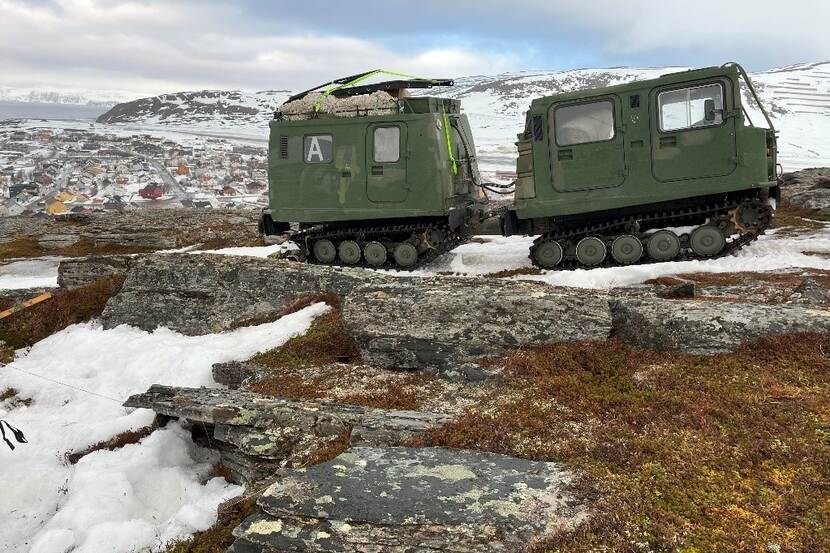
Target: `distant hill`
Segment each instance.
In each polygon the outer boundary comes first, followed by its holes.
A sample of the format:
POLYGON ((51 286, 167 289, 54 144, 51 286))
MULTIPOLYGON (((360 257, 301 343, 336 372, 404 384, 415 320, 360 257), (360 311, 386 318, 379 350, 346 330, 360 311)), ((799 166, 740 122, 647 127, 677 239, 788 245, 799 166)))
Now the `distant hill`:
POLYGON ((132 95, 126 92, 99 90, 71 89, 43 88, 18 88, 6 86, 0 86, 0 102, 9 102, 51 104, 72 105, 109 108, 117 104, 131 99, 132 95))
MULTIPOLYGON (((491 168, 508 168, 514 163, 516 134, 523 128, 523 115, 533 98, 573 90, 613 85, 634 80, 651 78, 686 68, 669 67, 665 68, 644 68, 584 69, 558 72, 534 71, 457 78, 455 87, 414 92, 425 94, 438 94, 460 99, 474 129, 482 165, 491 168)), ((781 160, 787 170, 816 166, 830 166, 830 62, 798 65, 752 74, 752 79, 780 134, 781 160)), ((267 138, 269 120, 275 110, 291 93, 285 89, 252 93, 233 91, 204 91, 169 94, 118 104, 97 120, 104 123, 178 127, 183 130, 238 132, 267 138)), ((753 120, 759 124, 763 119, 755 112, 753 120)))

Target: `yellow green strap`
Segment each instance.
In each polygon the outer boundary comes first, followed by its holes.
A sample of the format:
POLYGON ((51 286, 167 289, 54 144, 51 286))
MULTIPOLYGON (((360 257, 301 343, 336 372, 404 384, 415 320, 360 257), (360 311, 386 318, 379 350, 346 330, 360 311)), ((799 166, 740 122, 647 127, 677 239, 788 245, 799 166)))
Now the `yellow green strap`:
POLYGON ((453 176, 457 174, 457 162, 455 158, 453 149, 452 145, 452 141, 450 131, 450 126, 449 119, 445 111, 444 106, 442 101, 442 108, 441 108, 446 141, 447 145, 448 155, 452 165, 451 166, 453 176))
POLYGON ((314 109, 315 112, 319 112, 322 101, 331 94, 336 91, 357 84, 378 74, 384 74, 412 79, 429 80, 421 77, 393 71, 381 69, 376 69, 360 76, 346 83, 335 85, 329 85, 315 104, 314 109))

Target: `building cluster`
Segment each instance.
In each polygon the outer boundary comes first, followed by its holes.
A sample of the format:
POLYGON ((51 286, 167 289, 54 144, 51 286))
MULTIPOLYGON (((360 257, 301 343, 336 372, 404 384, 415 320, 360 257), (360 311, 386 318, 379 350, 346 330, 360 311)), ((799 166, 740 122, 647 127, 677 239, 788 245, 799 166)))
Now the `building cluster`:
POLYGON ((90 129, 25 126, 11 122, 0 122, 0 216, 31 214, 58 214, 117 210, 183 207, 260 207, 267 202, 267 153, 266 148, 236 144, 219 138, 189 137, 179 140, 155 136, 102 134, 90 129))

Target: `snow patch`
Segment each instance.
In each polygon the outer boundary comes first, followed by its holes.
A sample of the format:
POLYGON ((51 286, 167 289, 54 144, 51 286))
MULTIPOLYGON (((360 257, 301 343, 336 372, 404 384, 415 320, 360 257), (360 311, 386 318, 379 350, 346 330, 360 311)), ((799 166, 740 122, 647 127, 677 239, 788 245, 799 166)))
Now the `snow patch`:
POLYGON ((46 257, 36 259, 15 261, 10 263, 0 265, 0 290, 57 287, 58 269, 61 259, 60 257, 46 257))
POLYGON ((31 407, 0 404, 0 415, 25 432, 30 443, 11 451, 3 446, 0 451, 4 488, 0 498, 0 551, 11 553, 30 551, 41 553, 90 553, 152 550, 214 524, 218 504, 241 493, 243 489, 216 478, 202 484, 216 458, 192 443, 188 433, 174 423, 139 442, 116 451, 100 451, 84 457, 77 465, 69 465, 63 457, 67 452, 78 451, 120 433, 150 425, 155 415, 150 410, 127 410, 120 405, 129 395, 145 391, 153 383, 181 386, 212 386, 211 364, 247 358, 259 351, 276 347, 307 329, 315 317, 329 309, 323 304, 316 304, 271 323, 218 334, 190 337, 162 328, 150 333, 125 325, 107 331, 94 322, 72 326, 41 341, 28 351, 18 350, 18 358, 0 371, 0 389, 16 388, 21 396, 34 399, 31 407))

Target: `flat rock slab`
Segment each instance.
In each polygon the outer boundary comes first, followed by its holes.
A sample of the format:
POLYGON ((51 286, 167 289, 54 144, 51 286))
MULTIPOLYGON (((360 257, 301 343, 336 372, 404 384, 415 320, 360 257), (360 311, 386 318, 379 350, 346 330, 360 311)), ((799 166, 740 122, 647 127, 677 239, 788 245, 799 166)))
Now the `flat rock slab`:
POLYGON ((149 331, 161 326, 189 335, 199 335, 229 330, 243 324, 279 315, 287 307, 305 295, 321 292, 331 292, 344 296, 358 286, 370 282, 384 282, 395 278, 362 269, 335 268, 259 258, 210 254, 160 254, 144 256, 132 266, 122 290, 108 302, 102 317, 105 329, 125 323, 149 331))
POLYGON ((348 332, 356 340, 367 363, 380 367, 436 370, 442 374, 476 377, 476 364, 483 358, 501 355, 506 349, 541 344, 551 341, 605 340, 611 331, 611 316, 607 298, 602 292, 552 287, 543 283, 487 279, 445 277, 429 279, 399 279, 391 283, 369 284, 354 290, 344 301, 344 322, 348 332))
POLYGON ((397 446, 405 444, 426 430, 438 427, 450 421, 451 417, 442 413, 379 409, 322 401, 301 401, 265 396, 248 391, 206 388, 182 388, 154 385, 145 393, 132 396, 125 403, 126 407, 149 408, 161 415, 193 421, 209 435, 209 443, 220 449, 227 458, 227 464, 237 471, 238 480, 250 482, 269 476, 259 468, 273 462, 294 461, 328 446, 334 441, 346 436, 349 444, 376 446, 397 446))
POLYGON ((610 302, 613 315, 613 336, 628 344, 647 349, 659 351, 679 351, 687 353, 709 355, 733 351, 744 342, 767 335, 777 335, 804 332, 830 332, 830 311, 794 305, 768 305, 714 301, 694 301, 647 299, 620 299, 610 302))
POLYGON ((488 453, 438 448, 354 448, 331 461, 283 477, 265 492, 259 502, 262 512, 247 519, 234 533, 239 539, 234 551, 403 552, 434 552, 523 551, 535 540, 573 528, 588 517, 588 505, 566 489, 572 478, 572 474, 556 463, 535 462, 488 453))
POLYGON ((118 274, 126 275, 132 266, 141 259, 141 255, 109 255, 105 256, 92 256, 76 258, 66 258, 61 260, 58 270, 58 285, 62 288, 71 289, 88 285, 102 278, 118 274))

